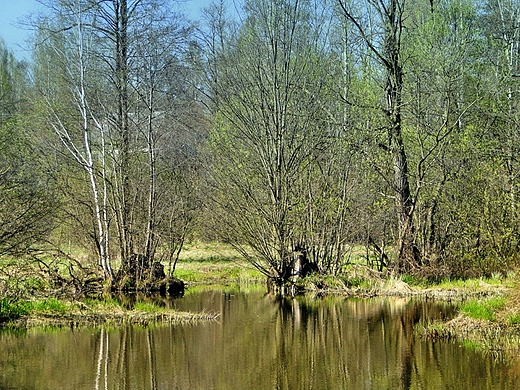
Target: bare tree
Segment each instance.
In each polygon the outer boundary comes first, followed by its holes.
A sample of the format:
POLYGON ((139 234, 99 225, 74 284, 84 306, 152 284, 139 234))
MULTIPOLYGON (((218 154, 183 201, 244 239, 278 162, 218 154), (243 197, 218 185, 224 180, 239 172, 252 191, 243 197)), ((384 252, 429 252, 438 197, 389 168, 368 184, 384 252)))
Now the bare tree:
POLYGON ((67 15, 72 23, 66 26, 55 24, 52 28, 55 33, 66 32, 58 40, 50 39, 47 44, 54 53, 53 59, 67 59, 67 64, 61 68, 67 73, 63 76, 67 82, 67 86, 76 111, 76 123, 72 125, 68 118, 61 115, 57 98, 51 91, 42 89, 49 113, 50 124, 66 149, 78 164, 87 174, 91 189, 92 203, 97 229, 95 237, 99 258, 99 264, 108 278, 112 278, 113 274, 110 262, 108 217, 107 204, 107 190, 106 181, 102 179, 106 176, 105 153, 105 133, 103 120, 98 118, 91 108, 88 96, 88 69, 91 65, 92 23, 84 9, 84 4, 78 2, 62 9, 63 13, 67 15), (100 141, 101 148, 96 156, 93 144, 100 141))
MULTIPOLYGON (((41 30, 45 45, 50 46, 55 53, 50 61, 56 61, 68 84, 68 94, 55 93, 55 85, 50 86, 46 94, 52 115, 51 123, 69 153, 87 173, 92 190, 94 214, 98 220, 96 238, 102 260, 116 249, 113 243, 117 237, 121 267, 117 275, 117 280, 127 280, 127 285, 132 286, 149 274, 161 236, 159 212, 170 213, 159 208, 159 192, 168 193, 171 189, 160 186, 161 169, 170 169, 167 164, 159 166, 158 160, 171 157, 166 155, 173 150, 165 145, 175 139, 169 134, 185 131, 185 111, 197 116, 194 99, 186 87, 190 75, 187 60, 183 56, 189 45, 191 27, 180 14, 175 14, 164 3, 151 0, 118 0, 98 2, 87 0, 54 2, 56 14, 41 30), (58 109, 68 97, 74 100, 78 126, 71 128, 71 114, 58 109)), ((170 180, 168 186, 176 186, 170 180)))
MULTIPOLYGON (((222 24, 215 20, 213 25, 219 39, 209 39, 210 43, 219 42, 218 51, 214 45, 209 50, 217 56, 211 57, 210 70, 215 71, 210 88, 216 113, 215 126, 210 143, 213 159, 213 178, 216 187, 215 199, 222 212, 220 219, 226 222, 227 238, 237 246, 250 262, 280 287, 289 282, 297 271, 297 263, 302 260, 311 261, 317 268, 323 258, 328 256, 324 248, 333 248, 335 241, 324 232, 335 230, 341 242, 341 231, 337 229, 343 222, 344 192, 329 191, 326 175, 335 175, 330 166, 333 146, 339 145, 338 130, 342 124, 343 111, 335 105, 329 89, 336 71, 327 59, 326 48, 319 45, 327 38, 319 34, 325 22, 316 15, 314 5, 309 2, 296 0, 277 2, 260 0, 245 2, 244 22, 237 35, 228 40, 217 33, 222 24), (338 220, 327 219, 326 215, 337 212, 339 208, 338 220), (332 195, 340 197, 338 203, 331 200, 332 195)), ((336 254, 341 258, 341 250, 336 254)))

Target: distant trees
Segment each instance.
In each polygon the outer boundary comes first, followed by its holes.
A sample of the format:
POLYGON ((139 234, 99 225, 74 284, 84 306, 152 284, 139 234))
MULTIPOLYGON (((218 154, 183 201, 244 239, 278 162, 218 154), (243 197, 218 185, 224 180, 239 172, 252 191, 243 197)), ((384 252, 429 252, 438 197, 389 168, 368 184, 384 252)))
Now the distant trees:
POLYGON ((0 39, 0 255, 8 254, 13 255, 26 254, 30 249, 32 245, 45 239, 53 227, 53 213, 57 204, 53 197, 53 183, 43 175, 44 165, 37 146, 31 143, 32 139, 30 133, 31 125, 28 120, 30 116, 30 102, 28 101, 30 88, 27 64, 17 61, 0 39))

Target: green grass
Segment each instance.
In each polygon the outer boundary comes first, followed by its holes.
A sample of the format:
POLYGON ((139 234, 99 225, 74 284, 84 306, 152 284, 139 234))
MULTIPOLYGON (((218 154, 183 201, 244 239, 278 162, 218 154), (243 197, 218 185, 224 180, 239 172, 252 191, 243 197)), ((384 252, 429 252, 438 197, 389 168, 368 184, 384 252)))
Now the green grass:
POLYGON ((0 299, 0 322, 2 321, 14 319, 18 318, 21 316, 29 314, 30 311, 25 302, 17 302, 19 301, 12 302, 9 298, 5 297, 5 298, 0 299))
POLYGON ((193 283, 225 283, 229 282, 238 283, 255 283, 261 281, 265 281, 265 277, 247 263, 235 249, 228 245, 219 243, 195 243, 191 244, 187 244, 181 253, 175 271, 174 276, 186 282, 193 283))
POLYGON ((52 314, 64 314, 70 308, 66 303, 55 298, 49 298, 33 301, 28 301, 29 310, 31 313, 52 314))
POLYGON ((92 298, 88 298, 84 300, 85 305, 92 309, 93 310, 108 310, 121 309, 122 307, 120 302, 113 298, 108 298, 106 297, 102 299, 92 298))
POLYGON ((479 342, 474 340, 464 339, 462 342, 465 348, 474 351, 478 351, 482 349, 482 344, 479 342))
POLYGON ((55 298, 49 298, 30 301, 22 301, 24 300, 13 301, 8 298, 2 298, 0 301, 0 321, 7 321, 16 319, 22 316, 29 315, 60 314, 64 314, 70 309, 68 304, 55 298))
POLYGON ((511 314, 507 316, 507 323, 511 326, 516 326, 520 325, 520 314, 511 314))
POLYGON ((243 258, 237 251, 228 244, 216 243, 206 243, 197 242, 193 243, 185 244, 179 256, 179 265, 183 262, 211 262, 213 263, 235 261, 239 261, 243 258))
POLYGON ((157 313, 165 311, 165 309, 164 308, 149 302, 136 302, 134 305, 134 310, 135 310, 148 313, 157 313))
POLYGON ((476 319, 480 319, 490 321, 496 321, 496 312, 504 307, 506 303, 506 298, 502 297, 496 297, 488 300, 481 301, 477 300, 470 300, 464 303, 460 308, 461 312, 471 318, 476 319))

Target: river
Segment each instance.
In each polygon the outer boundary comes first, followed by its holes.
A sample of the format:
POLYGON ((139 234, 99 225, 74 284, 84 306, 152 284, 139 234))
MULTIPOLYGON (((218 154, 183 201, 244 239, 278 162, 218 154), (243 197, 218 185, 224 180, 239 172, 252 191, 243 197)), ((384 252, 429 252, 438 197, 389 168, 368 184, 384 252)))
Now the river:
POLYGON ((419 299, 387 298, 359 299, 339 297, 313 297, 281 298, 266 294, 261 288, 213 287, 188 289, 186 296, 164 303, 181 310, 220 312, 218 321, 186 325, 160 325, 144 327, 73 329, 39 329, 0 332, 0 390, 23 389, 253 389, 494 389, 514 389, 520 387, 520 361, 505 361, 464 346, 460 343, 423 340, 414 333, 414 324, 453 316, 454 308, 452 304, 419 299))

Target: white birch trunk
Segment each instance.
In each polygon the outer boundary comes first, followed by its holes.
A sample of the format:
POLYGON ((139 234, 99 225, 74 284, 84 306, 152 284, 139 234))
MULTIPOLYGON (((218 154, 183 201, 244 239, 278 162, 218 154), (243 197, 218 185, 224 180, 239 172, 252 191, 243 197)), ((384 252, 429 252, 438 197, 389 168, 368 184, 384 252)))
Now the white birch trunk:
MULTIPOLYGON (((99 121, 93 116, 89 107, 85 87, 86 83, 85 79, 86 63, 85 56, 89 49, 85 47, 84 25, 83 25, 81 5, 77 4, 79 8, 75 10, 77 15, 76 36, 77 56, 76 66, 77 76, 77 84, 72 87, 78 111, 81 116, 82 142, 75 141, 70 132, 68 126, 64 123, 56 112, 51 108, 53 120, 52 126, 63 144, 77 162, 87 173, 92 195, 92 201, 97 228, 99 264, 108 279, 113 277, 108 250, 109 237, 108 232, 107 199, 105 165, 104 135, 103 128, 99 121), (102 144, 101 164, 103 183, 103 193, 100 194, 91 142, 91 119, 99 130, 102 144)), ((71 70, 71 80, 75 80, 71 70)))

